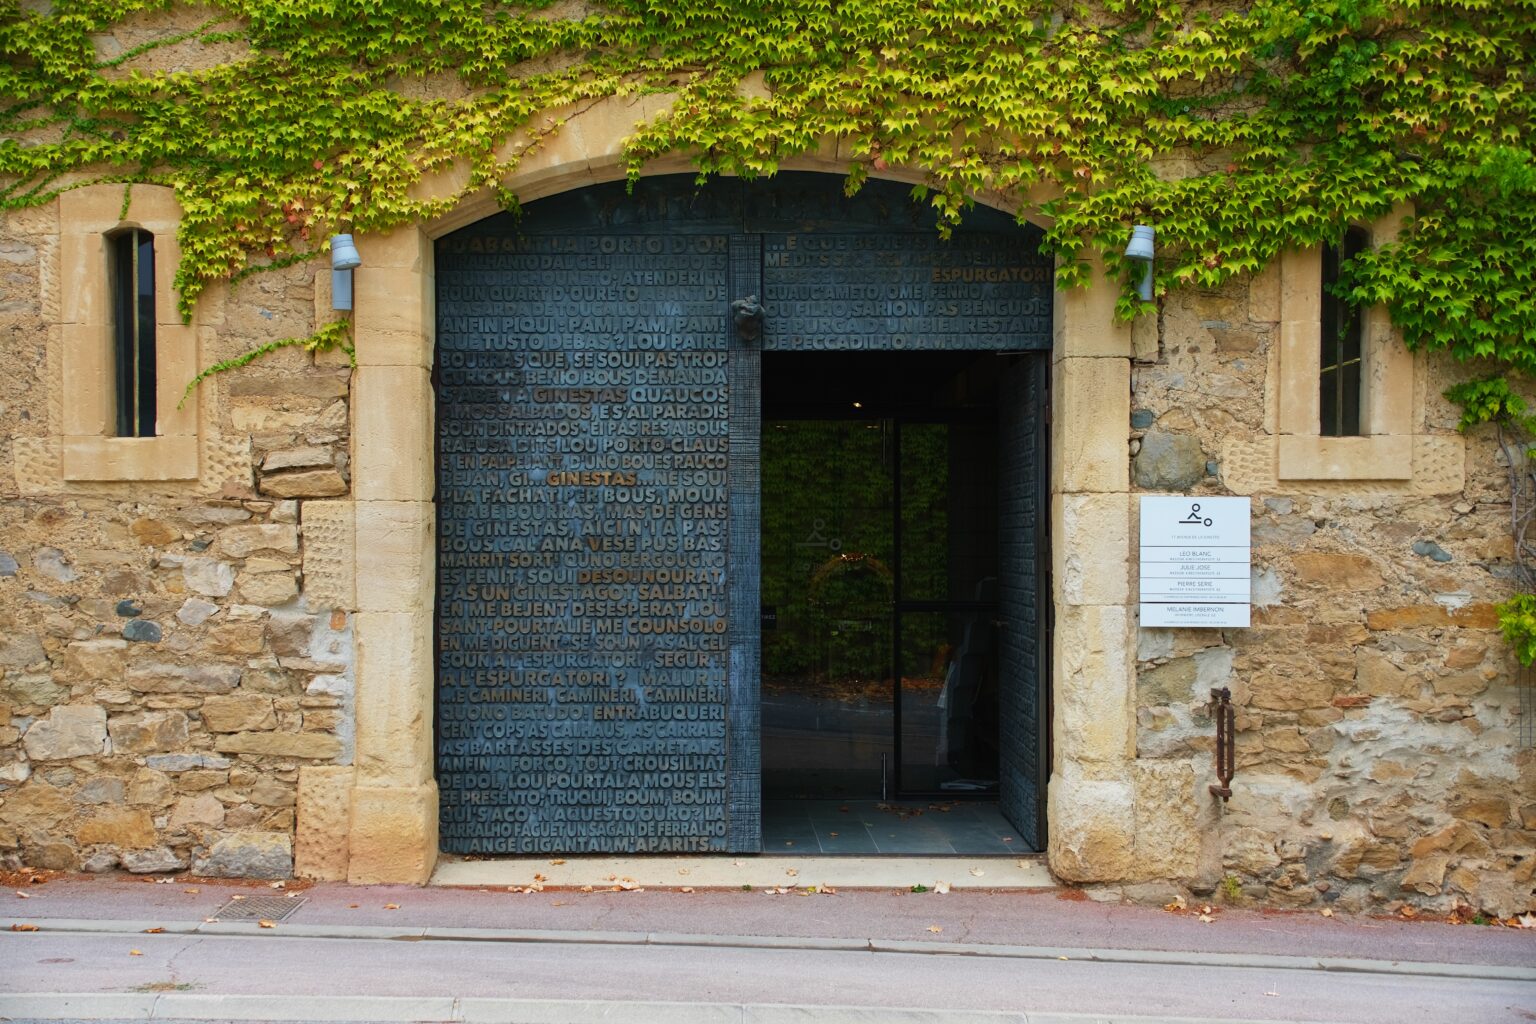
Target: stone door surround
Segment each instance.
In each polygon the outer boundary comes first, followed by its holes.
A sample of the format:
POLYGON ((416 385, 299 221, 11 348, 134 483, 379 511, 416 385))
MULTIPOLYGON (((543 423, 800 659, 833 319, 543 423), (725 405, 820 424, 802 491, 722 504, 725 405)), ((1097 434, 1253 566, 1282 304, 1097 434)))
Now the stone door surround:
MULTIPOLYGON (((335 850, 351 882, 426 882, 436 863, 438 806, 433 750, 434 662, 434 401, 430 375, 435 345, 433 239, 497 211, 493 196, 482 192, 436 222, 356 239, 364 264, 355 271, 355 337, 358 365, 353 384, 353 507, 357 665, 357 752, 350 782, 350 813, 300 814, 297 848, 335 850)), ((1051 478, 1051 528, 1056 631, 1053 654, 1053 775, 1048 795, 1049 860, 1056 875, 1075 882, 1123 878, 1132 874, 1137 790, 1143 783, 1134 763, 1134 623, 1130 600, 1131 505, 1127 443, 1130 403, 1131 328, 1113 317, 1117 286, 1096 272, 1091 286, 1055 295, 1053 319, 1051 478)), ((613 99, 572 115, 558 134, 525 157, 507 184, 525 201, 622 177, 621 142, 636 123, 665 109, 666 97, 613 99)), ((851 157, 830 144, 819 154, 786 163, 786 168, 845 175, 851 157)), ((420 199, 449 195, 466 179, 467 168, 455 167, 422 184, 420 199)), ((682 157, 650 164, 646 173, 673 173, 692 169, 682 157)), ((892 170, 883 176, 914 183, 921 176, 892 170)))

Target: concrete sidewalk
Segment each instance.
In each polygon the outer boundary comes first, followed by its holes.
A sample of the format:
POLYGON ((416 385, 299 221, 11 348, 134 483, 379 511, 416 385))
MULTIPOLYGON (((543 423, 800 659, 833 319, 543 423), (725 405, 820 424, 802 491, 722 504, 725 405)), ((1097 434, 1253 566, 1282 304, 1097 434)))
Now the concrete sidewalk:
MULTIPOLYGON (((604 889, 424 888, 327 884, 276 889, 266 883, 108 876, 67 878, 0 892, 0 929, 8 956, 0 958, 0 1015, 12 1020, 115 1019, 459 1021, 653 1021, 670 1024, 890 1021, 900 1024, 1086 1024, 1090 1021, 1151 1024, 1202 1019, 1196 1016, 997 1012, 994 1008, 806 1005, 749 998, 721 1002, 699 989, 699 1001, 675 1004, 636 994, 636 1000, 498 998, 524 993, 451 989, 424 999, 373 990, 338 972, 334 987, 265 993, 259 978, 204 992, 128 991, 137 975, 118 967, 128 946, 146 954, 127 964, 151 979, 169 975, 192 941, 234 966, 264 961, 417 963, 594 962, 624 958, 645 978, 644 963, 693 964, 715 961, 752 965, 763 956, 858 970, 850 956, 875 957, 898 979, 988 964, 1030 977, 1078 964, 1119 977, 1213 978, 1290 990, 1319 990, 1328 985, 1405 986, 1424 993, 1513 993, 1503 1006, 1536 1006, 1536 931, 1389 919, 1194 907, 1181 912, 1087 901, 1079 890, 957 890, 943 894, 902 889, 775 890, 651 889, 618 876, 604 889), (101 963, 100 986, 49 990, 48 979, 64 980, 88 963, 101 963), (260 903, 275 925, 217 920, 221 907, 242 912, 260 903), (57 951, 85 959, 66 968, 18 966, 55 963, 57 951)), ((1363 1019, 1259 1014, 1244 1021, 1363 1019)), ((977 977, 1001 978, 991 966, 977 977)))
POLYGON ((1536 967, 1536 931, 1386 918, 1213 907, 1206 915, 1199 903, 1175 914, 1159 908, 1088 901, 1079 889, 912 891, 910 887, 809 892, 812 879, 787 879, 784 887, 729 890, 694 888, 686 878, 669 890, 638 885, 615 873, 602 887, 508 891, 507 886, 463 888, 288 883, 282 890, 254 881, 159 879, 118 875, 69 877, 0 893, 0 916, 7 930, 12 923, 80 927, 91 921, 116 931, 127 924, 178 930, 201 927, 235 896, 278 899, 276 915, 291 901, 300 905, 273 929, 377 929, 402 934, 445 928, 629 938, 655 934, 856 942, 909 942, 936 947, 955 945, 1289 956, 1517 967, 1536 967))

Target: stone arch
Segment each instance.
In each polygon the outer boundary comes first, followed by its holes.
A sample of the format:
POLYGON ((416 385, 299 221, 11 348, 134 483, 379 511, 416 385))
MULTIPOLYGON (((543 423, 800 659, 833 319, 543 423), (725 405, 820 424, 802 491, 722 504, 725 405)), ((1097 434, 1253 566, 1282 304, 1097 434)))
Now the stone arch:
MULTIPOLYGON (((358 366, 353 382, 353 496, 345 515, 354 528, 357 739, 348 814, 299 821, 298 846, 337 850, 352 882, 426 882, 436 862, 438 806, 432 736, 435 538, 433 391, 429 380, 435 345, 433 239, 499 210, 488 191, 469 196, 443 218, 356 240, 364 262, 356 273, 355 336, 358 366)), ((1052 595, 1056 624, 1052 662, 1052 779, 1049 792, 1050 862, 1056 874, 1074 881, 1124 879, 1133 873, 1135 806, 1133 632, 1129 565, 1131 518, 1127 449, 1131 329, 1112 316, 1118 287, 1097 273, 1088 287, 1057 295, 1053 316, 1051 470, 1052 595)), ((525 157, 508 183, 525 201, 623 177, 622 143, 637 123, 666 109, 667 96, 606 100, 569 116, 562 129, 525 157)), ((830 143, 817 153, 785 162, 785 168, 844 174, 852 156, 830 143)), ((457 165, 421 183, 418 199, 455 195, 467 179, 467 168, 457 165)), ((690 160, 683 154, 647 164, 647 175, 690 171, 690 160)), ((920 174, 892 168, 882 178, 916 183, 920 174)), ((977 200, 1007 210, 997 196, 977 200)))

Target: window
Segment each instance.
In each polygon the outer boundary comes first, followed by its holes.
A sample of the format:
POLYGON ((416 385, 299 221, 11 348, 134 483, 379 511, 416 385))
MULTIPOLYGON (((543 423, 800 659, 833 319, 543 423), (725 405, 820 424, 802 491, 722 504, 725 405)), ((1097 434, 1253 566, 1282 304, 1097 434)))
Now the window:
POLYGON ((58 197, 59 237, 58 309, 61 356, 57 429, 58 473, 67 482, 198 481, 202 463, 199 423, 202 395, 178 406, 183 387, 200 369, 199 327, 183 323, 175 305, 174 273, 181 257, 176 235, 182 215, 172 189, 162 186, 132 185, 100 183, 67 190, 58 197))
POLYGON ((1274 384, 1269 391, 1275 423, 1276 481, 1376 481, 1407 489, 1459 487, 1462 470, 1450 439, 1439 439, 1415 431, 1423 415, 1423 401, 1415 395, 1414 355, 1405 347, 1382 307, 1359 307, 1338 300, 1333 291, 1342 263, 1371 246, 1391 243, 1408 211, 1403 207, 1368 225, 1350 228, 1336 245, 1284 252, 1279 262, 1274 312, 1279 332, 1274 384))
POLYGON ((1363 346, 1363 312, 1358 306, 1334 294, 1339 282, 1341 265, 1364 250, 1370 244, 1366 232, 1359 228, 1349 228, 1340 245, 1324 247, 1322 254, 1321 346, 1319 383, 1320 435, 1332 437, 1361 436, 1363 346))
POLYGON ((109 236, 112 289, 115 375, 115 409, 116 435, 120 437, 152 437, 156 435, 157 402, 156 369, 155 239, 150 232, 132 227, 109 236))

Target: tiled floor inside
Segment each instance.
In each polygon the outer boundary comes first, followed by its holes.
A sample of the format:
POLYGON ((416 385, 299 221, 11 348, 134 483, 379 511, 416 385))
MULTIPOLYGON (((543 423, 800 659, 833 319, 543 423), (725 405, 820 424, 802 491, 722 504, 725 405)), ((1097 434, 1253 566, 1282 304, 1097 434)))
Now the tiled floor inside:
POLYGON ((1003 818, 995 802, 967 801, 843 801, 766 799, 763 804, 763 850, 764 854, 849 855, 1023 855, 1033 852, 1016 830, 1003 818))

